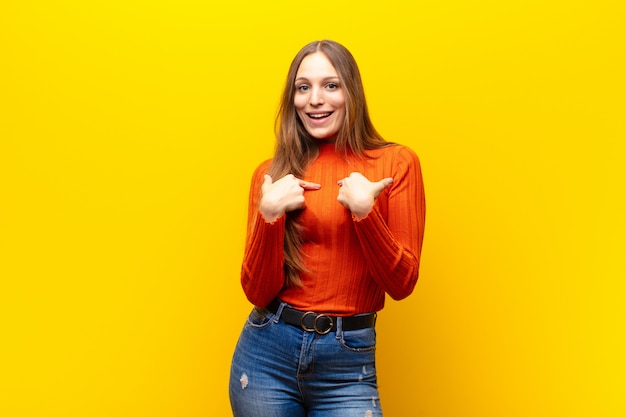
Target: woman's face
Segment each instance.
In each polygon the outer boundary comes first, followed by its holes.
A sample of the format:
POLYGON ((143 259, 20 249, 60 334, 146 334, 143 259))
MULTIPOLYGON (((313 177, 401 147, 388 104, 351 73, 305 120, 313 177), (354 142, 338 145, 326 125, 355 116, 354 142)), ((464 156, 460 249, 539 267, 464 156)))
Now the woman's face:
POLYGON ((344 91, 337 72, 324 53, 317 52, 304 57, 297 71, 295 82, 296 91, 294 99, 294 104, 298 115, 308 133, 314 138, 324 140, 334 140, 345 118, 345 100, 344 91))

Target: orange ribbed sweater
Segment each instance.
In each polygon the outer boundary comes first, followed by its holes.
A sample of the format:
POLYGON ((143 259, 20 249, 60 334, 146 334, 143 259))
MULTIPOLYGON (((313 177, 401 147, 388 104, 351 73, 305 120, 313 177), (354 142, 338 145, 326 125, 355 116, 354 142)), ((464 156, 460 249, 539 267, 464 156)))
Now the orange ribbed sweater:
POLYGON ((277 297, 298 309, 336 315, 349 315, 382 310, 386 292, 394 299, 402 299, 411 294, 417 281, 425 221, 425 199, 420 165, 417 155, 408 147, 397 145, 369 151, 370 159, 344 158, 337 153, 333 144, 322 144, 318 157, 308 169, 303 179, 321 184, 321 189, 305 191, 306 208, 302 210, 300 221, 304 228, 303 259, 308 271, 301 276, 303 287, 284 287, 284 260, 283 243, 285 227, 285 215, 273 223, 267 223, 258 211, 260 188, 270 163, 266 161, 257 168, 252 179, 249 202, 248 233, 241 274, 241 283, 248 300, 256 306, 264 307, 277 297), (337 201, 338 181, 356 170, 373 182, 391 176, 394 182, 378 196, 373 209, 365 219, 354 220, 350 212, 337 201))

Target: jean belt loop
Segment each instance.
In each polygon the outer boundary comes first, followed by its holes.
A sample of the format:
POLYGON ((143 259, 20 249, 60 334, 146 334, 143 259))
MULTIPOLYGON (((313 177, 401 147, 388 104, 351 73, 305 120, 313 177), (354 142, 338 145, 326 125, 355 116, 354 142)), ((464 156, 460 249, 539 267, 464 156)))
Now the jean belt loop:
POLYGON ((287 305, 287 303, 283 302, 281 302, 276 312, 274 319, 274 323, 278 323, 282 314, 283 310, 287 305))
POLYGON ((341 317, 336 317, 336 339, 338 340, 342 338, 342 332, 343 332, 342 328, 343 322, 343 318, 341 317))

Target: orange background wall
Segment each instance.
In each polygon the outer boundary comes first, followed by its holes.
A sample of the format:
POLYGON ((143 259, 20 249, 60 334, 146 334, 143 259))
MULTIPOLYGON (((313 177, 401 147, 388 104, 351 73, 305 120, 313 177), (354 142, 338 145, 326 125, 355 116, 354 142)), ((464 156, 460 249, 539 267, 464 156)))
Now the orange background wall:
POLYGON ((624 203, 625 114, 624 9, 620 1, 349 1, 328 3, 168 1, 110 0, 80 1, 4 0, 0 7, 0 416, 177 417, 229 415, 227 380, 231 353, 249 307, 238 284, 248 187, 251 170, 273 150, 273 118, 289 61, 303 44, 323 37, 338 40, 352 50, 363 71, 372 117, 386 138, 412 146, 421 157, 427 190, 428 214, 421 277, 413 297, 398 303, 390 301, 379 319, 379 377, 386 416, 446 416, 621 416, 626 414, 624 203))

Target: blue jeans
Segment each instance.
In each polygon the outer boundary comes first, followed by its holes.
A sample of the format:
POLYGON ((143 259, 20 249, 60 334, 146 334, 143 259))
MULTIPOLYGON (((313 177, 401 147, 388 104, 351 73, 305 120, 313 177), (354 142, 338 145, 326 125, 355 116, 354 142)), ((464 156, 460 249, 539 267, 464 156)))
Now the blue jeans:
POLYGON ((382 417, 376 378, 375 357, 376 333, 374 327, 358 330, 342 331, 340 319, 336 331, 323 335, 280 321, 281 307, 275 314, 263 309, 254 308, 250 314, 240 336, 231 365, 229 393, 234 417, 382 417))

